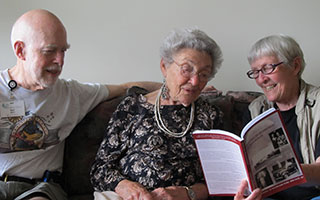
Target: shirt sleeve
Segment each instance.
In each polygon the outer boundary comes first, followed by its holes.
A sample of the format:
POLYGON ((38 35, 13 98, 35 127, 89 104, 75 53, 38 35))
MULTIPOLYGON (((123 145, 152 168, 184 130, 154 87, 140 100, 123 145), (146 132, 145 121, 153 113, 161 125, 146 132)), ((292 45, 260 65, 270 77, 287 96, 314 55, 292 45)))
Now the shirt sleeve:
POLYGON ((76 105, 81 105, 76 108, 80 110, 79 114, 80 112, 79 120, 81 119, 90 111, 96 106, 103 101, 107 99, 109 95, 109 91, 106 86, 101 84, 95 83, 81 83, 75 80, 70 79, 63 82, 67 86, 66 89, 70 92, 72 101, 71 101, 73 106, 76 105))

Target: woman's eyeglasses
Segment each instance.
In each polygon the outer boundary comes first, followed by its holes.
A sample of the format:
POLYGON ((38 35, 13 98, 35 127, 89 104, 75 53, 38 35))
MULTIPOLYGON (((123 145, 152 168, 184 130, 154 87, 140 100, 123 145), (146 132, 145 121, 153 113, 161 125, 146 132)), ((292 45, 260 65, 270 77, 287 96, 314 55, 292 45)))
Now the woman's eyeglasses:
POLYGON ((258 70, 250 70, 247 72, 247 76, 251 79, 255 79, 259 77, 259 72, 261 72, 265 75, 271 74, 275 69, 278 66, 284 63, 285 62, 279 62, 281 63, 273 64, 269 64, 262 66, 262 68, 258 70))
POLYGON ((180 72, 182 76, 189 79, 195 75, 197 75, 199 79, 200 82, 206 82, 210 79, 211 73, 207 72, 208 71, 201 72, 197 72, 194 67, 187 63, 179 65, 175 60, 172 61, 180 68, 180 72))

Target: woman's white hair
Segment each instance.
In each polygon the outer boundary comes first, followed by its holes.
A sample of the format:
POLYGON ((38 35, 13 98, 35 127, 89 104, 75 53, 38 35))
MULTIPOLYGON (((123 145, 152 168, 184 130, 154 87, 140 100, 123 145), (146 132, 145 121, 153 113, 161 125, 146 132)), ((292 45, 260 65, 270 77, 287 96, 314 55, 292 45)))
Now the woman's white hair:
POLYGON ((160 48, 160 55, 166 64, 173 62, 173 56, 181 50, 187 48, 194 49, 198 51, 203 51, 207 53, 211 58, 213 64, 212 67, 212 73, 210 79, 214 77, 221 65, 223 61, 222 51, 215 41, 202 31, 196 28, 186 28, 184 29, 176 29, 170 32, 164 40, 160 48))
POLYGON ((299 73, 300 78, 304 70, 306 64, 305 63, 303 52, 300 47, 298 43, 291 37, 286 35, 280 34, 278 35, 273 35, 265 37, 259 40, 252 46, 250 50, 247 59, 248 57, 249 64, 252 64, 255 60, 264 56, 275 56, 281 61, 285 63, 286 65, 290 66, 292 65, 290 65, 293 60, 298 57, 301 59, 301 69, 299 73))

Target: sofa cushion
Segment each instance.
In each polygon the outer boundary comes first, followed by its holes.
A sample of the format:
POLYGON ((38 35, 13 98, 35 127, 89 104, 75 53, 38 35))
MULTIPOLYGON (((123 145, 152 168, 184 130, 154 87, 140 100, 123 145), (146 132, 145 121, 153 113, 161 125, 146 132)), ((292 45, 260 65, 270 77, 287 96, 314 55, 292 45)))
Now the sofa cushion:
POLYGON ((89 175, 92 163, 95 157, 97 151, 103 138, 108 122, 113 112, 116 108, 122 98, 120 97, 109 101, 105 101, 101 103, 95 108, 85 116, 85 117, 74 129, 71 134, 66 141, 64 161, 63 175, 64 187, 69 196, 83 194, 92 194, 93 190, 90 180, 90 176, 89 175))
POLYGON ((224 114, 223 119, 223 129, 233 133, 240 136, 241 131, 243 127, 242 121, 243 115, 247 108, 250 103, 256 98, 263 94, 259 92, 245 91, 229 91, 224 95, 219 91, 213 91, 211 92, 206 92, 201 94, 202 97, 206 99, 211 103, 217 105, 221 109, 224 114))
MULTIPOLYGON (((93 162, 97 151, 102 141, 109 121, 113 113, 120 102, 125 97, 124 96, 105 101, 98 105, 84 117, 80 123, 75 127, 70 135, 66 140, 65 149, 64 161, 62 178, 64 183, 63 187, 71 199, 80 199, 81 194, 87 195, 93 198, 92 194, 93 190, 90 180, 90 173, 92 162, 93 162)), ((126 95, 137 94, 146 94, 148 91, 142 88, 137 87, 128 88, 126 95)), ((84 195, 82 199, 88 199, 84 195)))
POLYGON ((218 106, 223 113, 223 120, 222 118, 223 124, 223 129, 231 132, 233 131, 232 122, 231 120, 228 120, 232 117, 233 113, 233 98, 230 96, 221 95, 221 93, 217 93, 213 92, 214 93, 206 93, 205 95, 201 95, 202 97, 202 98, 206 99, 209 103, 218 106))
POLYGON ((235 133, 240 136, 242 130, 245 124, 242 123, 243 119, 243 116, 247 109, 249 104, 256 98, 261 95, 263 94, 263 93, 251 91, 228 91, 226 94, 227 97, 232 97, 233 99, 233 113, 231 119, 233 133, 235 133))
POLYGON ((228 91, 227 93, 226 91, 226 96, 232 96, 237 102, 250 103, 256 98, 261 95, 263 95, 263 93, 254 91, 228 91))

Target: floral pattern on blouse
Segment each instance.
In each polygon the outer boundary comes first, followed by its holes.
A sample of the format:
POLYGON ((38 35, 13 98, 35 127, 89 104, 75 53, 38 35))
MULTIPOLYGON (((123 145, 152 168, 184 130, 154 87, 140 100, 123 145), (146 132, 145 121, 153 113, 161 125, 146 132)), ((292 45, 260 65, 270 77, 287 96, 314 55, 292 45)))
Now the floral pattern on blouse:
MULTIPOLYGON (((106 191, 115 190, 115 188, 120 181, 125 179, 141 183, 147 190, 152 190, 159 187, 190 185, 197 183, 204 182, 202 171, 192 134, 193 130, 206 130, 222 127, 222 114, 218 108, 199 98, 195 101, 195 116, 193 124, 190 130, 182 137, 178 138, 170 136, 159 129, 155 120, 154 113, 154 105, 148 103, 143 95, 133 95, 125 98, 118 106, 109 122, 105 137, 100 146, 91 170, 91 181, 96 191, 106 191)), ((167 128, 174 132, 180 132, 184 131, 188 124, 190 116, 191 106, 185 107, 182 105, 165 105, 160 107, 161 116, 167 128)))

